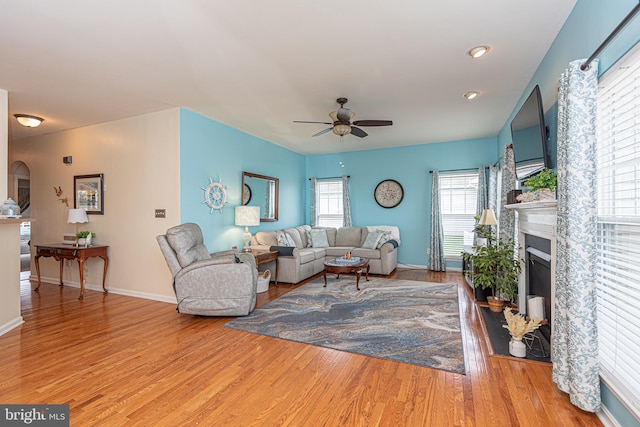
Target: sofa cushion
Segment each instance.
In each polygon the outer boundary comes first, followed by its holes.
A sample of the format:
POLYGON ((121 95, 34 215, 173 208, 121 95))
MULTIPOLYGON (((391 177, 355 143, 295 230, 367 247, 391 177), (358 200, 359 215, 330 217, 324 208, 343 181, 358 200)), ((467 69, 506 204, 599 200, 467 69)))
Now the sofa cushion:
POLYGON ((294 246, 298 248, 304 248, 306 245, 303 244, 299 231, 295 228, 287 228, 283 230, 292 240, 294 242, 294 246))
POLYGON ((180 266, 184 268, 194 262, 210 258, 210 254, 204 244, 203 237, 200 227, 196 224, 192 223, 186 223, 168 229, 166 233, 167 240, 169 244, 175 252, 180 266))
POLYGON ((369 232, 363 244, 362 243, 362 248, 367 249, 377 249, 378 244, 384 232, 377 230, 375 231, 369 231, 369 232))
POLYGON ((259 245, 272 246, 277 246, 278 244, 276 233, 275 231, 270 231, 266 232, 257 232, 255 236, 256 240, 259 245))
POLYGON ((280 230, 276 232, 277 240, 277 246, 288 247, 295 247, 295 243, 288 234, 281 230, 280 230))
POLYGON ((326 254, 327 259, 328 258, 339 257, 343 256, 348 252, 353 250, 355 248, 351 247, 346 247, 338 246, 336 247, 329 247, 324 249, 326 254))
POLYGON ((312 228, 308 225, 303 225, 301 226, 295 227, 299 234, 302 242, 303 247, 311 247, 311 242, 309 237, 309 233, 311 229, 312 228))
POLYGON ((327 247, 329 246, 328 238, 327 233, 325 229, 312 229, 311 232, 312 247, 316 248, 327 247))
POLYGON ((381 251, 377 249, 354 248, 352 251, 352 256, 363 257, 370 259, 380 259, 381 257, 381 251))
POLYGON ((350 246, 357 247, 361 242, 362 227, 350 226, 352 227, 341 227, 337 230, 335 246, 350 246))
POLYGON ((300 264, 305 264, 309 262, 312 262, 315 258, 315 254, 316 252, 312 249, 314 248, 304 248, 306 249, 299 250, 300 264))

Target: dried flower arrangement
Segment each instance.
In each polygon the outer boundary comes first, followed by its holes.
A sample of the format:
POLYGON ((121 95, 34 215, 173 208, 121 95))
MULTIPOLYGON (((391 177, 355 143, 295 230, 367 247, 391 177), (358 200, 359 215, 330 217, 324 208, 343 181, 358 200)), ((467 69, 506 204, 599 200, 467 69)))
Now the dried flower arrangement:
POLYGON ((532 332, 538 328, 542 320, 537 318, 526 320, 522 314, 513 314, 511 307, 506 307, 503 312, 508 325, 503 325, 504 328, 508 329, 512 337, 517 338, 522 338, 526 334, 532 332))

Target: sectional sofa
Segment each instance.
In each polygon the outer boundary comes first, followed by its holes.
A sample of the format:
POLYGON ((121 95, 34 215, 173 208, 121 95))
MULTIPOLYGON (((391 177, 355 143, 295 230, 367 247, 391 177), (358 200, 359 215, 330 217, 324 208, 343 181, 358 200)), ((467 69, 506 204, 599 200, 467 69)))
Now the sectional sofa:
POLYGON ((324 270, 324 260, 342 256, 349 251, 355 257, 364 257, 369 259, 370 274, 389 275, 397 266, 397 253, 400 243, 399 228, 395 226, 372 226, 360 227, 356 226, 335 228, 327 227, 311 227, 307 224, 275 231, 258 232, 252 238, 251 249, 274 250, 279 251, 278 282, 282 282, 295 284, 324 270))

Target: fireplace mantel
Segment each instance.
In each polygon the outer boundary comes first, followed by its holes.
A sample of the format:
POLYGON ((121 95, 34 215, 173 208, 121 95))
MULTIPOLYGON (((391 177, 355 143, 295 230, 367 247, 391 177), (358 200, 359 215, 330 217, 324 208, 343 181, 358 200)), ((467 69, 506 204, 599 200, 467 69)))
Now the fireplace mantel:
MULTIPOLYGON (((550 266, 551 272, 551 293, 552 297, 550 318, 551 322, 551 329, 553 334, 554 303, 555 293, 556 244, 557 210, 557 200, 542 200, 536 201, 506 205, 506 209, 512 209, 517 212, 518 236, 518 241, 520 246, 519 253, 519 259, 525 259, 525 252, 526 248, 522 247, 525 241, 525 235, 531 235, 550 240, 551 254, 550 266)), ((526 275, 526 267, 525 265, 519 277, 518 286, 518 303, 519 311, 524 312, 527 310, 526 303, 527 292, 526 275)))

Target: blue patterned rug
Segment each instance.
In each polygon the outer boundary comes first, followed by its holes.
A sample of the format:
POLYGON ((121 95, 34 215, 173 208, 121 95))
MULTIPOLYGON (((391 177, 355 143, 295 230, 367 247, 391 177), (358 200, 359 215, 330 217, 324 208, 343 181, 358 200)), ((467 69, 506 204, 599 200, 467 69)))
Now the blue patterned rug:
POLYGON ((369 281, 361 280, 359 292, 355 287, 355 277, 346 275, 338 279, 328 278, 327 288, 322 288, 325 281, 321 278, 295 289, 257 309, 249 315, 228 322, 224 327, 334 349, 464 374, 465 370, 458 304, 458 285, 415 281, 374 278, 369 281))

